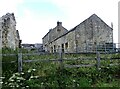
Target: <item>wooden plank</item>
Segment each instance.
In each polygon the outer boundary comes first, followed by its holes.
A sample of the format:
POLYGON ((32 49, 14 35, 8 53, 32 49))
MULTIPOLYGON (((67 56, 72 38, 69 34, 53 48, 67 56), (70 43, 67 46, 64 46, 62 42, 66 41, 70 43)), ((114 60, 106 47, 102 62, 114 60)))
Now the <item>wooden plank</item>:
POLYGON ((62 58, 66 61, 77 60, 95 60, 95 57, 85 57, 83 58, 68 58, 70 59, 66 58, 62 58))
MULTIPOLYGON (((26 63, 29 62, 27 63, 32 62, 52 62, 55 61, 53 62, 62 61, 59 59, 41 59, 43 60, 39 59, 35 59, 37 60, 24 60, 22 61, 26 63)), ((91 59, 92 58, 88 59, 90 58, 86 59, 87 58, 81 59, 74 58, 70 59, 64 58, 63 61, 67 61, 76 60, 95 60, 97 58, 93 58, 91 59)), ((108 58, 100 58, 100 60, 106 60, 108 58)), ((118 60, 120 59, 114 58, 112 59, 118 60)))
POLYGON ((116 64, 108 64, 111 66, 116 66, 120 65, 119 63, 114 63, 116 64))
POLYGON ((11 61, 9 62, 0 62, 1 63, 16 63, 18 61, 11 61))
POLYGON ((0 54, 3 56, 16 56, 18 54, 0 54))
POLYGON ((38 55, 50 55, 50 53, 25 53, 21 55, 27 56, 38 55))
POLYGON ((36 60, 24 60, 22 61, 26 63, 29 62, 27 63, 32 62, 51 62, 62 61, 58 59, 46 59, 42 60, 38 59, 36 60))
POLYGON ((66 65, 68 64, 64 65, 64 67, 70 68, 83 67, 92 67, 96 65, 94 64, 88 64, 84 65, 86 64, 76 65, 66 65))

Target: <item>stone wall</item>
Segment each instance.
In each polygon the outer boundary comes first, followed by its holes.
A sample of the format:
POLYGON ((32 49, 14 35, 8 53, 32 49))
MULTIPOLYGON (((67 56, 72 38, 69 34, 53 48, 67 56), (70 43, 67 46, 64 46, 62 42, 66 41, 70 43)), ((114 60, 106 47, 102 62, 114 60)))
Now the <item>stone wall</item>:
POLYGON ((85 51, 88 50, 94 50, 96 46, 96 45, 103 44, 103 45, 107 43, 112 43, 113 41, 113 34, 112 36, 113 29, 110 27, 105 23, 97 16, 95 14, 93 15, 89 18, 85 20, 85 21, 76 27, 76 34, 77 48, 78 52, 81 50, 85 51))
POLYGON ((7 14, 1 17, 0 20, 0 32, 1 36, 0 34, 1 47, 6 47, 10 48, 15 49, 19 47, 19 43, 20 39, 18 30, 16 30, 16 22, 15 17, 13 13, 7 13, 7 14))
POLYGON ((62 22, 57 22, 57 26, 54 28, 49 30, 49 32, 42 38, 43 42, 43 49, 46 51, 50 51, 51 47, 50 49, 50 43, 55 40, 55 39, 59 37, 69 31, 62 26, 62 22))
MULTIPOLYGON (((49 47, 49 51, 54 53, 55 52, 59 52, 60 49, 62 49, 62 52, 69 53, 82 52, 91 51, 95 51, 97 45, 101 44, 112 43, 113 41, 113 29, 110 27, 96 15, 94 14, 88 18, 78 25, 71 30, 64 34, 59 37, 53 41, 52 41, 46 46, 49 47)), ((51 35, 52 34, 49 34, 49 38, 51 35)), ((54 34, 55 36, 55 33, 54 34)))

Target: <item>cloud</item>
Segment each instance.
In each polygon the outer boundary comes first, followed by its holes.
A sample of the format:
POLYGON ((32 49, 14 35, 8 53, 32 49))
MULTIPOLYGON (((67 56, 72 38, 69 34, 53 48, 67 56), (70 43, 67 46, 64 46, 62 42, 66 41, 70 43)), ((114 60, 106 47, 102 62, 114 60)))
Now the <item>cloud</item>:
POLYGON ((91 15, 95 13, 96 14, 104 21, 110 26, 111 26, 111 22, 113 22, 114 28, 113 33, 114 31, 114 42, 117 42, 118 36, 117 37, 118 33, 118 2, 119 0, 114 1, 116 0, 49 0, 51 1, 55 4, 59 6, 60 8, 64 10, 64 11, 67 15, 66 22, 65 20, 66 24, 66 27, 70 29, 71 28, 75 26, 80 23, 91 15))
POLYGON ((18 29, 20 33, 20 35, 23 41, 21 42, 26 43, 41 43, 42 41, 42 37, 48 32, 50 28, 56 26, 56 22, 55 18, 49 18, 49 16, 47 17, 37 15, 33 12, 27 9, 24 9, 23 13, 23 17, 20 17, 16 20, 18 20, 18 23, 17 28, 21 28, 19 29, 18 29))
MULTIPOLYGON (((21 28, 23 28, 24 29, 24 33, 23 32, 21 29, 21 34, 24 34, 27 33, 29 28, 29 32, 26 36, 30 38, 25 38, 25 35, 21 37, 26 40, 23 42, 27 42, 28 40, 32 42, 36 42, 37 40, 41 42, 42 42, 42 37, 47 33, 49 29, 55 27, 56 25, 56 21, 59 20, 63 22, 63 26, 69 30, 73 28, 75 26, 82 22, 82 21, 86 19, 91 15, 95 13, 101 18, 110 26, 112 21, 114 25, 114 39, 116 43, 117 41, 116 37, 115 37, 117 33, 117 1, 111 0, 92 0, 34 0, 29 0, 25 2, 28 3, 46 3, 54 5, 58 8, 57 9, 61 10, 62 11, 58 14, 55 14, 59 12, 60 11, 51 13, 53 14, 47 13, 46 9, 44 12, 46 13, 42 13, 42 10, 41 13, 38 11, 38 12, 33 9, 31 10, 30 8, 24 7, 23 8, 24 14, 21 16, 25 16, 21 18, 21 28), (24 22, 23 26, 22 23, 22 22, 24 22), (113 18, 114 17, 116 18, 113 18)), ((50 8, 47 7, 48 5, 46 7, 47 8, 51 11, 50 8)), ((43 8, 41 7, 38 8, 39 11, 39 8, 43 8)))
POLYGON ((23 0, 2 0, 0 3, 0 16, 1 16, 7 13, 8 12, 17 12, 17 7, 21 2, 22 4, 23 0))
POLYGON ((14 12, 15 14, 16 19, 17 23, 17 29, 19 30, 21 39, 23 40, 23 43, 37 43, 42 42, 42 37, 48 32, 50 28, 54 28, 56 25, 56 23, 58 20, 63 22, 63 26, 69 30, 71 29, 86 19, 91 15, 95 13, 101 18, 110 26, 111 22, 113 22, 114 28, 114 39, 116 43, 117 41, 117 39, 116 38, 118 26, 117 25, 118 19, 117 6, 118 0, 114 1, 116 0, 9 0, 3 0, 0 4, 0 17, 8 12, 14 12), (30 7, 29 5, 30 3, 30 7), (43 5, 44 3, 44 7, 43 5))

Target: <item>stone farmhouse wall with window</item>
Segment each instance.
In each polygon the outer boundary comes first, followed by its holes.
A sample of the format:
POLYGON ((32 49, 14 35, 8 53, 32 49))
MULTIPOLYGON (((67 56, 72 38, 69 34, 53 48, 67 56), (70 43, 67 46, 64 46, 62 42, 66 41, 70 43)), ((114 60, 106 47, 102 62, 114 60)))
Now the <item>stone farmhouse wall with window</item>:
POLYGON ((96 46, 102 44, 104 45, 105 44, 113 43, 113 29, 109 26, 101 19, 95 14, 94 14, 92 15, 91 16, 69 31, 64 32, 63 31, 63 35, 61 35, 62 33, 59 34, 60 33, 55 34, 57 33, 53 30, 52 29, 53 33, 49 34, 48 33, 45 40, 45 38, 43 38, 43 44, 45 51, 52 52, 50 53, 59 52, 61 48, 62 52, 69 53, 74 53, 90 51, 94 51, 96 50, 96 46), (56 37, 51 38, 51 40, 46 39, 51 36, 55 36, 56 37), (58 36, 56 36, 58 34, 60 35, 58 36), (47 43, 47 47, 46 46, 47 43), (46 48, 48 47, 48 49, 46 48))
POLYGON ((47 52, 51 52, 49 51, 53 50, 53 47, 50 46, 51 42, 59 37, 64 34, 68 32, 68 30, 62 26, 62 22, 57 22, 57 26, 54 28, 49 30, 49 32, 42 38, 43 44, 43 49, 47 52))

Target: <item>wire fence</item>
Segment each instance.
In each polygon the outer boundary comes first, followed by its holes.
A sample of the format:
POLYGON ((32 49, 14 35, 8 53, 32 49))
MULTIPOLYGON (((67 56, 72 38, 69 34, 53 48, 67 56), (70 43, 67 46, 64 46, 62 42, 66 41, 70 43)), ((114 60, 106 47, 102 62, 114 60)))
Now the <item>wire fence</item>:
POLYGON ((50 47, 46 47, 45 50, 46 52, 55 53, 57 52, 58 54, 61 49, 63 51, 61 52, 68 53, 72 52, 77 53, 94 53, 98 52, 103 53, 115 53, 113 52, 117 53, 115 52, 120 52, 120 43, 101 43, 97 44, 89 43, 85 43, 87 44, 76 45, 73 47, 72 48, 67 45, 67 46, 64 44, 61 46, 54 45, 52 48, 52 46, 50 47))

